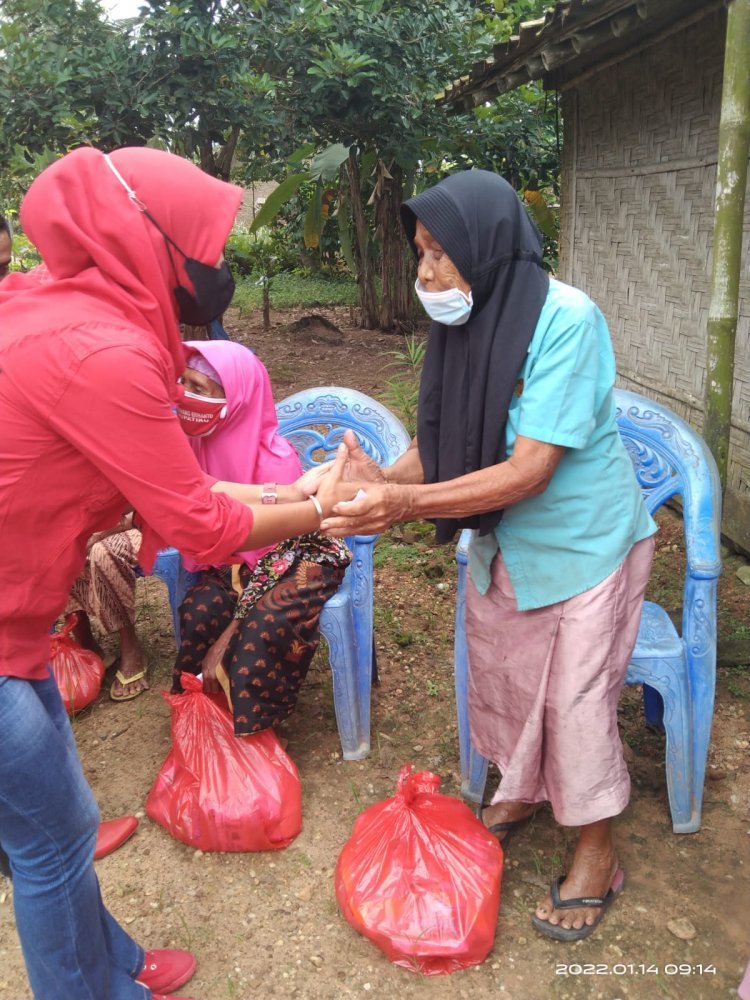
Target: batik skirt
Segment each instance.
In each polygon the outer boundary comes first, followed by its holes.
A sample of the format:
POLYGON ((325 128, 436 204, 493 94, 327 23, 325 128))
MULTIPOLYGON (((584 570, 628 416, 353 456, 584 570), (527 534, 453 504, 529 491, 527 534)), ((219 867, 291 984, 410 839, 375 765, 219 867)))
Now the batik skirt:
POLYGON ((229 678, 235 733, 239 737, 276 725, 291 714, 320 639, 319 620, 324 604, 340 587, 351 554, 341 541, 316 534, 282 542, 262 558, 252 570, 245 565, 204 570, 180 606, 181 642, 174 669, 172 692, 181 692, 180 672, 200 673, 205 654, 235 618, 239 622, 221 662, 229 678))

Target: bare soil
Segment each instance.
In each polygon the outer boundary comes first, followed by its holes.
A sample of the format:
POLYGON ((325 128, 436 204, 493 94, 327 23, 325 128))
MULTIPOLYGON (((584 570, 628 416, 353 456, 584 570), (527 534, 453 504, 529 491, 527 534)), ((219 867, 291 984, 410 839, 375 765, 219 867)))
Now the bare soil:
MULTIPOLYGON (((318 655, 285 735, 302 777, 304 830, 288 850, 259 854, 201 854, 177 842, 143 815, 144 800, 170 744, 169 711, 158 690, 167 686, 175 647, 163 584, 153 577, 139 582, 138 622, 149 660, 151 691, 131 702, 116 704, 103 695, 73 722, 81 756, 105 818, 132 812, 142 817, 138 832, 122 849, 97 863, 105 901, 129 931, 145 945, 194 949, 200 962, 194 980, 180 992, 198 1000, 246 1000, 269 996, 332 1000, 363 996, 487 1000, 503 995, 519 1000, 555 998, 712 998, 733 995, 750 953, 746 906, 750 893, 750 769, 750 684, 747 667, 721 667, 701 832, 683 836, 672 834, 663 765, 664 738, 644 725, 638 689, 626 689, 621 701, 621 725, 633 781, 633 797, 616 830, 627 881, 625 891, 592 938, 570 947, 543 939, 531 928, 529 916, 553 877, 562 872, 576 832, 562 830, 544 810, 513 844, 506 863, 495 949, 481 966, 450 976, 425 978, 395 967, 342 919, 334 899, 332 872, 356 816, 367 806, 393 794, 399 767, 406 762, 440 773, 444 792, 457 795, 460 786, 452 669, 455 568, 452 549, 436 548, 418 526, 401 526, 379 540, 376 575, 376 632, 381 683, 373 692, 372 753, 364 762, 342 761, 325 650, 318 655), (667 926, 674 918, 686 918, 695 930, 691 940, 678 939, 667 926)), ((271 372, 277 399, 310 385, 346 385, 378 397, 384 387, 389 352, 402 346, 397 337, 354 328, 349 309, 319 310, 342 330, 342 343, 334 344, 283 329, 301 313, 272 314, 273 330, 264 334, 257 321, 229 315, 230 332, 254 348, 271 372)), ((679 518, 663 514, 651 594, 668 608, 678 609, 684 559, 679 518)), ((14 928, 11 884, 0 880, 0 998, 27 1000, 29 993, 14 928)), ((741 558, 728 555, 720 591, 721 640, 748 639, 750 591, 734 576, 741 558)))

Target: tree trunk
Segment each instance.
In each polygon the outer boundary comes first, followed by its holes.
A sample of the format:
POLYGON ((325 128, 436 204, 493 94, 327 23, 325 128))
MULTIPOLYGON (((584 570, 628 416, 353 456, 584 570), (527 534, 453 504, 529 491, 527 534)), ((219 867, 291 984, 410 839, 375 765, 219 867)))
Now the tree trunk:
POLYGON ((232 129, 228 138, 222 147, 216 161, 216 176, 225 181, 229 181, 230 177, 232 163, 241 130, 239 126, 234 126, 232 129))
POLYGON ((376 202, 376 218, 377 234, 381 247, 381 259, 380 270, 382 282, 382 297, 380 309, 380 325, 385 330, 411 323, 415 316, 413 295, 414 267, 411 253, 404 235, 400 220, 400 206, 403 199, 403 170, 395 164, 388 170, 382 160, 378 162, 378 176, 376 202))
POLYGON ((263 324, 263 330, 267 332, 270 330, 270 283, 267 279, 263 284, 262 289, 262 302, 263 324))
POLYGON ((726 487, 733 395, 734 365, 745 196, 750 137, 750 0, 732 0, 728 6, 727 27, 719 139, 711 285, 707 337, 707 366, 705 392, 705 415, 703 435, 717 462, 723 491, 726 487))
POLYGON ((205 140, 201 143, 200 150, 200 167, 204 172, 213 177, 217 176, 217 172, 213 149, 213 143, 209 140, 205 140))
POLYGON ((210 175, 229 182, 232 162, 241 130, 239 126, 234 126, 231 130, 228 138, 220 148, 217 156, 215 152, 215 145, 212 140, 206 139, 200 144, 200 166, 203 171, 210 175))
POLYGON ((352 249, 356 267, 356 276, 361 314, 360 325, 368 330, 379 326, 379 312, 374 281, 374 273, 369 248, 369 233, 362 200, 359 165, 356 152, 352 150, 346 163, 354 236, 352 249))

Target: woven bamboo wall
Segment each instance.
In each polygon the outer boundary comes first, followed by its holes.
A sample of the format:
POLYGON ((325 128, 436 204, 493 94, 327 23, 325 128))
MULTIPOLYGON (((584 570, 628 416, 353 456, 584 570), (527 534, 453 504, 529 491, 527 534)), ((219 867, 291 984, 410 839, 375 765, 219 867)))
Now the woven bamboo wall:
MULTIPOLYGON (((725 21, 721 12, 568 85, 562 94, 565 126, 561 240, 561 278, 585 290, 604 311, 613 334, 621 385, 663 400, 700 430, 702 423, 714 200, 725 21)), ((745 240, 735 370, 734 407, 724 531, 744 548, 750 550, 750 198, 745 217, 745 240)))

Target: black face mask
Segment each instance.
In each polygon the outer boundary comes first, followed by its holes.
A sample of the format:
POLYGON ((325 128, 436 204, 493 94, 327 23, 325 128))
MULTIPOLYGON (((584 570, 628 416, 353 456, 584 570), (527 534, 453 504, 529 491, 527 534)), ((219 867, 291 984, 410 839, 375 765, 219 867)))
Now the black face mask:
POLYGON ((197 326, 207 326, 220 316, 231 302, 235 288, 234 280, 226 262, 217 267, 212 267, 187 256, 165 232, 133 190, 120 174, 109 157, 105 154, 105 161, 134 204, 156 228, 163 237, 177 285, 173 288, 178 306, 178 316, 181 323, 197 326), (185 260, 185 270, 195 289, 194 295, 180 283, 178 273, 172 254, 173 249, 182 255, 185 260))
POLYGON ((206 265, 192 258, 185 257, 185 270, 195 289, 195 295, 179 283, 173 288, 178 305, 180 323, 196 326, 208 325, 222 315, 231 302, 235 288, 235 283, 226 260, 217 268, 206 265))
POLYGON ((225 260, 219 267, 212 267, 186 255, 164 231, 144 205, 141 209, 149 220, 158 230, 164 239, 177 283, 174 292, 178 307, 178 316, 180 323, 193 326, 206 326, 221 316, 232 300, 236 284, 225 260), (185 258, 185 270, 195 289, 195 295, 180 284, 177 270, 172 254, 173 249, 185 258))

